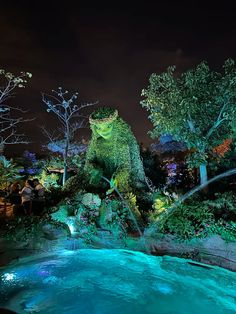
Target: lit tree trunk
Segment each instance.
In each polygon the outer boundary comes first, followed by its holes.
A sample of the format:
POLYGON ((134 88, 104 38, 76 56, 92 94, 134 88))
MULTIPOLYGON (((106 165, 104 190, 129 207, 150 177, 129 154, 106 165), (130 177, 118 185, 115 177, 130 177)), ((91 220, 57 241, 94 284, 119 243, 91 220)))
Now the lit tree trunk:
MULTIPOLYGON (((206 183, 208 180, 207 168, 207 164, 206 160, 203 160, 201 164, 199 165, 200 179, 200 183, 201 185, 206 183)), ((202 156, 206 155, 206 145, 205 143, 201 143, 203 144, 197 146, 198 151, 202 156)), ((207 192, 208 189, 206 185, 206 188, 204 188, 204 192, 207 192)))
POLYGON ((202 184, 206 183, 208 179, 207 170, 206 164, 201 164, 199 168, 200 172, 200 184, 202 184))
MULTIPOLYGON (((63 180, 62 183, 64 187, 67 177, 67 167, 68 169, 67 164, 67 158, 65 154, 64 157, 64 161, 63 176, 63 180)), ((66 152, 65 153, 66 155, 66 152)))
POLYGON ((67 179, 67 174, 68 168, 67 161, 68 157, 69 141, 69 134, 67 131, 66 135, 66 139, 65 137, 66 142, 64 154, 64 164, 63 179, 63 183, 62 181, 63 186, 64 186, 67 179))

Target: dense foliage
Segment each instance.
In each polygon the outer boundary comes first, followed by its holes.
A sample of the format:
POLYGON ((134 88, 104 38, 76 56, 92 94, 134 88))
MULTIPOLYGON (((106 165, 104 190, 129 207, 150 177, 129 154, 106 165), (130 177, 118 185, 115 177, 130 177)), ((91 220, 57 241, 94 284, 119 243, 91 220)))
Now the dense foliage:
MULTIPOLYGON (((149 81, 149 86, 141 92, 145 99, 141 103, 150 113, 149 117, 153 124, 153 130, 150 135, 154 138, 166 133, 171 134, 175 140, 181 141, 185 142, 190 152, 188 160, 189 166, 192 167, 206 166, 209 160, 209 155, 215 147, 224 142, 225 139, 233 137, 235 131, 236 109, 236 69, 234 61, 229 59, 224 64, 222 73, 210 70, 206 62, 200 63, 195 69, 189 70, 179 76, 175 75, 175 66, 169 67, 166 72, 159 74, 152 74, 149 81)), ((201 170, 203 175, 203 167, 199 170, 201 170)))
MULTIPOLYGON (((112 133, 111 140, 105 140, 98 134, 96 124, 91 124, 92 134, 92 138, 89 144, 85 164, 85 171, 91 179, 91 177, 96 170, 99 177, 98 182, 101 177, 104 176, 110 180, 112 177, 116 182, 117 186, 120 191, 130 191, 130 186, 136 186, 145 182, 145 176, 142 163, 140 157, 140 151, 136 140, 129 126, 119 117, 111 122, 112 126, 112 133)), ((91 115, 93 118, 98 116, 100 118, 104 112, 103 107, 100 113, 99 109, 91 115)), ((105 113, 105 119, 108 117, 105 113)))
POLYGON ((214 199, 201 200, 201 198, 192 198, 181 204, 167 215, 164 214, 167 209, 172 207, 174 201, 172 201, 163 195, 157 197, 154 203, 154 211, 150 213, 149 217, 150 221, 150 227, 154 232, 173 235, 180 240, 189 240, 195 238, 204 238, 216 234, 220 235, 223 239, 227 240, 236 241, 236 195, 232 192, 227 192, 215 195, 214 199))

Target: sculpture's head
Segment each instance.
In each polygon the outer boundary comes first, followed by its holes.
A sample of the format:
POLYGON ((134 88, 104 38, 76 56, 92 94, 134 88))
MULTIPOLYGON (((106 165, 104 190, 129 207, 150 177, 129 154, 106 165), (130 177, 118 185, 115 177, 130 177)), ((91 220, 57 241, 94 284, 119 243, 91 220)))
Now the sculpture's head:
POLYGON ((109 139, 111 138, 113 134, 114 122, 116 119, 118 115, 118 111, 115 109, 107 107, 103 107, 105 108, 100 108, 95 111, 90 115, 89 120, 92 130, 97 133, 98 136, 100 136, 105 139, 109 139))

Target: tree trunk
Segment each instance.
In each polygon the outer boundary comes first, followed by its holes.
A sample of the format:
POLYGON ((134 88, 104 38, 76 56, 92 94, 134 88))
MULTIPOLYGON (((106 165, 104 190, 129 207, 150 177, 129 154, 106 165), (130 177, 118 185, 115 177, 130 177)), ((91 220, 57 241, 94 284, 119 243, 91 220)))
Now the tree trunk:
POLYGON ((67 165, 68 164, 64 163, 63 173, 62 182, 63 187, 64 186, 67 178, 67 165))
POLYGON ((67 177, 67 167, 68 169, 67 164, 68 153, 69 143, 68 138, 66 138, 66 144, 64 154, 64 165, 63 178, 63 182, 62 183, 64 187, 67 177))
POLYGON ((208 180, 207 169, 206 164, 201 164, 199 168, 200 170, 200 183, 201 185, 207 182, 208 180))

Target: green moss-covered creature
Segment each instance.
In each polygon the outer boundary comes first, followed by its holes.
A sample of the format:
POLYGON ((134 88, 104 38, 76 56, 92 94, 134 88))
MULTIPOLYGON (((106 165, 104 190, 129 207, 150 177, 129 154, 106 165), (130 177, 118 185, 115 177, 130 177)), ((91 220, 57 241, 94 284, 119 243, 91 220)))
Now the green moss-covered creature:
POLYGON ((92 132, 92 138, 89 145, 86 157, 85 168, 84 167, 85 172, 88 176, 90 184, 97 185, 103 176, 110 180, 111 189, 107 193, 113 192, 115 186, 122 192, 130 192, 132 188, 141 188, 145 186, 145 176, 137 142, 129 126, 118 116, 118 112, 116 109, 103 107, 98 109, 91 114, 89 120, 92 132))

